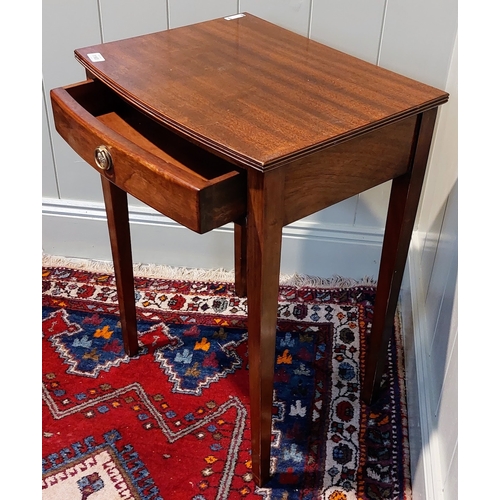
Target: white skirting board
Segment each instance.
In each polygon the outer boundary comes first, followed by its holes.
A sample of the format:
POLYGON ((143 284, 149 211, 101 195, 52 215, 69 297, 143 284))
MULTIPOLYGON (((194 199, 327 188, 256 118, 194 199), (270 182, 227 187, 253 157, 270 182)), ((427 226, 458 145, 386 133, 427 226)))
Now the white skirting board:
MULTIPOLYGON (((305 219, 284 227, 281 263, 281 272, 285 274, 301 274, 328 278, 332 276, 343 276, 359 280, 368 277, 377 280, 383 234, 381 229, 331 224, 305 219)), ((203 235, 198 234, 169 219, 147 207, 130 206, 129 212, 132 240, 133 263, 153 264, 193 268, 234 270, 233 224, 229 224, 203 235)), ((43 199, 42 204, 42 249, 45 254, 76 258, 110 261, 111 257, 105 210, 102 203, 77 202, 69 200, 43 199)))

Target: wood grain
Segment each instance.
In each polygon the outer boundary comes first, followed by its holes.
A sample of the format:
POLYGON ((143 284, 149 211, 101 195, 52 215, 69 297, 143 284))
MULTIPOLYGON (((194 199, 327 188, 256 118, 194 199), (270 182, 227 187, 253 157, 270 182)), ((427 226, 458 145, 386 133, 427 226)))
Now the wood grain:
POLYGON ((252 469, 255 481, 260 486, 267 482, 270 476, 270 463, 271 429, 275 351, 281 248, 284 206, 283 191, 284 169, 280 169, 262 174, 255 171, 249 172, 248 183, 248 193, 249 211, 247 223, 247 264, 249 272, 247 276, 248 334, 252 455, 252 469))
POLYGON ((348 55, 250 15, 233 20, 218 19, 180 28, 75 50, 76 57, 90 72, 140 109, 197 144, 241 165, 260 170, 269 169, 394 121, 433 107, 448 100, 446 93, 348 55), (106 61, 93 63, 87 55, 96 52, 100 53, 106 61))
POLYGON ((366 363, 361 395, 364 402, 369 405, 376 400, 380 391, 380 384, 386 365, 388 344, 394 328, 394 318, 411 238, 427 164, 437 111, 436 107, 419 116, 412 155, 409 169, 405 174, 394 179, 391 190, 378 279, 373 322, 366 358, 366 363))
POLYGON ((145 203, 196 232, 203 233, 230 222, 246 213, 246 172, 237 170, 234 166, 182 139, 113 96, 108 99, 109 92, 102 92, 101 86, 92 82, 85 82, 79 85, 51 90, 51 98, 56 129, 74 150, 95 169, 115 184, 145 203), (97 167, 94 161, 94 149, 103 144, 107 146, 113 157, 114 168, 104 172, 97 167))
POLYGON ((138 345, 133 266, 127 199, 127 193, 116 186, 105 178, 101 176, 102 187, 106 210, 112 256, 115 274, 119 308, 122 338, 125 352, 130 356, 138 354, 138 345))
POLYGON ((240 297, 246 297, 247 293, 247 275, 248 271, 247 264, 247 219, 244 217, 234 222, 234 254, 235 276, 235 288, 236 294, 240 297))
POLYGON ((373 131, 359 137, 325 149, 295 161, 287 165, 285 181, 285 225, 293 222, 405 173, 408 168, 415 131, 416 116, 413 116, 373 131))

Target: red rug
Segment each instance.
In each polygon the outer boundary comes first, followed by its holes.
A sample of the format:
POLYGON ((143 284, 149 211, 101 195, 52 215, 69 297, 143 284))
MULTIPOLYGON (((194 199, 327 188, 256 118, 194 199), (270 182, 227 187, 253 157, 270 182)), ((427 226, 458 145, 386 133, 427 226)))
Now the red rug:
POLYGON ((373 308, 374 288, 367 285, 353 285, 340 288, 281 286, 276 351, 272 462, 273 478, 265 488, 257 488, 252 479, 250 454, 246 301, 236 296, 231 282, 192 281, 146 277, 136 277, 136 290, 140 354, 132 359, 123 354, 114 278, 113 274, 61 267, 44 267, 43 272, 43 461, 42 499, 47 500, 102 500, 125 499, 148 500, 299 499, 347 500, 352 499, 410 499, 407 438, 401 345, 397 327, 392 342, 382 398, 370 409, 359 400, 360 382, 373 308))

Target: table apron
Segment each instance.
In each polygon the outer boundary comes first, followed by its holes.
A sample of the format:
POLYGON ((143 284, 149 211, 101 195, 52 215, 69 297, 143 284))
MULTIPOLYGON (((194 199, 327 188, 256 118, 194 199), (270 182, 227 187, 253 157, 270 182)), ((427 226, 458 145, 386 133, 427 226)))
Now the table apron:
POLYGON ((340 144, 335 145, 304 158, 295 161, 284 167, 285 171, 284 198, 285 202, 284 225, 288 224, 399 176, 405 173, 410 168, 412 149, 416 132, 417 114, 399 122, 388 125, 340 144))

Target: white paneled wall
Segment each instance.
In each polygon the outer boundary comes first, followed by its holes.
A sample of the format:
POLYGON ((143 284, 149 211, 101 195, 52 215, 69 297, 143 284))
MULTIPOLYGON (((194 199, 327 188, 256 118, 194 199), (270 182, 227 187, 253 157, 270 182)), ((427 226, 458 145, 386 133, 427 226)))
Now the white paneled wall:
POLYGON ((386 0, 315 0, 313 4, 313 9, 311 21, 311 38, 374 64, 378 61, 379 52, 385 12, 386 0))
POLYGON ((275 0, 271 1, 265 0, 240 0, 240 12, 248 12, 267 20, 275 24, 305 36, 309 36, 309 29, 312 0, 275 0))
POLYGON ((238 4, 237 0, 213 0, 209 1, 203 0, 168 0, 169 24, 169 28, 174 28, 234 14, 238 12, 238 4))
MULTIPOLYGON (((374 64, 378 62, 385 11, 386 0, 357 0, 353 1, 345 0, 314 0, 312 7, 310 30, 311 38, 374 64)), ((352 225, 383 228, 386 214, 390 189, 390 182, 371 189, 350 200, 345 201, 334 208, 331 213, 338 223, 353 219, 352 225)))
MULTIPOLYGON (((54 165, 44 164, 44 179, 53 176, 57 180, 60 198, 64 200, 100 201, 102 197, 98 178, 79 157, 60 137, 54 128, 49 96, 49 89, 86 79, 82 66, 74 59, 73 52, 75 48, 101 43, 101 25, 97 2, 89 2, 85 0, 76 0, 69 2, 62 0, 44 0, 42 4, 42 52, 43 86, 47 107, 51 144, 46 146, 52 149, 54 165)), ((43 196, 51 198, 51 195, 43 191, 43 196)))
MULTIPOLYGON (((43 250, 54 255, 110 260, 110 256, 99 176, 80 159, 55 132, 48 93, 51 88, 83 80, 86 74, 73 57, 74 49, 95 44, 181 26, 246 11, 286 28, 355 56, 438 87, 453 89, 453 73, 449 73, 457 29, 457 3, 452 0, 283 0, 95 0, 43 0, 43 91, 42 108, 43 250)), ((437 481, 445 498, 451 498, 455 487, 456 439, 454 427, 444 425, 442 408, 453 407, 457 344, 446 320, 454 307, 454 244, 455 179, 450 174, 457 165, 453 132, 454 108, 448 104, 449 111, 439 113, 440 134, 433 147, 434 160, 428 175, 419 215, 419 230, 413 252, 413 274, 410 278, 416 310, 414 321, 416 341, 424 345, 433 370, 443 376, 435 382, 415 380, 416 417, 429 418, 429 433, 421 438, 422 448, 415 458, 415 498, 431 498, 429 482, 437 481), (436 479, 421 466, 429 457, 427 451, 432 441, 442 474, 436 479), (419 406, 419 392, 425 383, 432 400, 422 402, 433 406, 426 415, 419 406)), ((327 277, 335 273, 357 279, 367 275, 376 277, 390 185, 386 183, 283 228, 282 271, 304 273, 327 277)), ((130 197, 134 261, 192 267, 233 267, 232 225, 202 236, 194 234, 130 197)), ((410 363, 419 364, 418 353, 409 342, 410 363)))
POLYGON ((384 67, 441 88, 446 84, 449 66, 452 55, 455 40, 458 4, 456 0, 387 0, 387 10, 381 42, 381 53, 379 63, 384 67))
POLYGON ((44 93, 42 91, 42 189, 44 196, 47 196, 51 198, 58 198, 58 192, 52 152, 49 124, 47 117, 47 107, 44 93))
POLYGON ((135 0, 100 0, 99 4, 102 33, 102 41, 107 42, 136 36, 167 29, 167 6, 165 0, 148 0, 146 4, 135 0))
POLYGON ((457 156, 458 142, 457 128, 458 122, 458 65, 457 44, 455 43, 446 89, 451 94, 448 104, 441 110, 430 159, 419 215, 419 230, 415 237, 410 251, 409 280, 410 294, 403 293, 402 310, 412 308, 412 320, 406 322, 409 331, 413 330, 414 336, 408 335, 406 345, 407 374, 409 386, 417 388, 408 392, 409 411, 415 418, 410 429, 413 445, 412 449, 415 490, 420 493, 415 499, 424 498, 440 500, 455 500, 458 496, 458 365, 457 284, 458 252, 458 160, 457 156))

